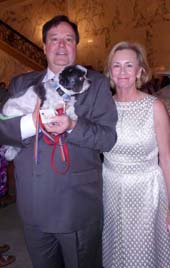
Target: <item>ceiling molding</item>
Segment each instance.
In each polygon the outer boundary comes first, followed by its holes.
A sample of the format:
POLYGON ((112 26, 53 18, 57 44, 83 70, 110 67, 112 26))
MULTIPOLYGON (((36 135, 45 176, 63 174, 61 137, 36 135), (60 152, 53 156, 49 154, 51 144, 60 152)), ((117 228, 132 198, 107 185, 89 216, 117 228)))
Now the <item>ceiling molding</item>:
POLYGON ((9 9, 13 7, 14 6, 20 5, 24 5, 26 3, 32 2, 32 0, 0 0, 0 9, 7 9, 7 8, 9 9))

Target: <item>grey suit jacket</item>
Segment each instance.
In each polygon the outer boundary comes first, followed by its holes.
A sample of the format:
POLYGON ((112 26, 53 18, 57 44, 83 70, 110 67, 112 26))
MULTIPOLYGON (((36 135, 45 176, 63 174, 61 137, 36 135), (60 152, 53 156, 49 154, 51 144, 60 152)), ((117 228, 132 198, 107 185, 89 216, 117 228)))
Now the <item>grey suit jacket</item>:
MULTIPOLYGON (((96 222, 102 222, 102 169, 100 157, 100 152, 108 151, 112 148, 116 141, 116 134, 115 127, 117 119, 117 112, 109 88, 109 82, 102 74, 89 70, 88 77, 92 82, 89 90, 78 96, 75 109, 78 116, 78 120, 75 129, 70 133, 66 135, 65 139, 68 145, 70 158, 70 167, 68 171, 65 175, 56 174, 51 168, 50 161, 52 146, 46 144, 40 133, 39 142, 39 160, 37 165, 34 160, 34 137, 22 141, 20 130, 20 117, 15 118, 4 121, 0 121, 0 143, 13 145, 22 147, 22 149, 14 161, 17 192, 17 202, 22 219, 25 224, 30 224, 39 227, 42 231, 51 232, 68 232, 78 230, 96 222)), ((47 70, 40 72, 32 72, 21 75, 13 79, 10 88, 10 95, 20 95, 21 90, 26 90, 30 86, 41 82, 47 70)), ((55 162, 58 169, 63 169, 63 164, 60 158, 59 149, 57 148, 55 156, 55 162)))

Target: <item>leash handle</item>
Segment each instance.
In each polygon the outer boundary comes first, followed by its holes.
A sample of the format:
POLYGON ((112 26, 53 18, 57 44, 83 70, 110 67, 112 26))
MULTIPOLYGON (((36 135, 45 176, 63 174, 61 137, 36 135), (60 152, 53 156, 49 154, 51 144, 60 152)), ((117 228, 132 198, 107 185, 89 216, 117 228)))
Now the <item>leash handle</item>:
MULTIPOLYGON (((50 159, 51 166, 54 172, 60 174, 65 175, 68 170, 70 166, 70 160, 68 147, 66 143, 64 142, 63 144, 64 133, 56 136, 53 136, 45 130, 40 116, 39 114, 37 121, 38 121, 38 125, 37 128, 39 133, 39 128, 40 128, 43 134, 43 138, 46 143, 53 146, 51 156, 51 161, 50 159), (57 146, 58 144, 59 148, 59 149, 62 162, 65 162, 66 164, 66 165, 63 171, 58 170, 55 164, 55 154, 57 146)), ((56 110, 58 114, 58 115, 62 115, 64 111, 64 109, 63 107, 56 110)), ((38 148, 37 150, 37 159, 38 157, 38 148)), ((38 144, 38 139, 36 143, 38 144)), ((38 136, 39 135, 35 136, 38 137, 38 136)), ((36 162, 37 164, 37 161, 36 162)))
MULTIPOLYGON (((53 146, 53 148, 51 156, 51 165, 54 172, 62 175, 66 174, 70 166, 70 160, 68 146, 66 143, 62 143, 61 145, 56 143, 53 146), (64 163, 65 161, 65 167, 63 171, 62 171, 58 169, 57 168, 55 164, 55 154, 57 146, 57 145, 61 146, 59 147, 60 151, 61 159, 64 163)), ((60 138, 61 140, 61 135, 60 138)))
MULTIPOLYGON (((51 156, 51 165, 54 171, 55 172, 64 175, 68 170, 70 166, 70 161, 68 148, 67 144, 62 142, 62 138, 64 137, 64 134, 59 134, 59 135, 55 137, 58 137, 57 142, 53 147, 52 153, 51 156), (55 150, 56 152, 57 143, 59 146, 60 154, 62 162, 65 162, 66 164, 66 166, 64 170, 63 171, 59 171, 56 167, 54 159, 55 155, 55 150)), ((65 108, 63 107, 56 109, 58 115, 61 115, 65 112, 65 108)))

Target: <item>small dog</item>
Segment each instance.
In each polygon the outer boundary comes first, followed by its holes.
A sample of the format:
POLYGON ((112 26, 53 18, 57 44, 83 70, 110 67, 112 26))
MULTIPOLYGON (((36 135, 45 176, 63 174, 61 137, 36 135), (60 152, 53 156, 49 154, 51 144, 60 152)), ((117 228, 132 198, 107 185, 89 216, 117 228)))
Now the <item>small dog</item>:
MULTIPOLYGON (((80 65, 72 65, 66 67, 59 75, 59 84, 53 80, 48 81, 35 86, 31 86, 28 90, 21 95, 17 97, 13 96, 7 100, 2 109, 2 114, 9 117, 21 116, 33 112, 37 101, 37 95, 41 101, 40 112, 42 123, 50 122, 50 117, 55 115, 57 109, 63 107, 65 112, 72 120, 76 120, 77 116, 75 113, 74 105, 76 101, 76 95, 85 92, 89 88, 91 83, 87 76, 87 69, 80 65)), ((5 145, 6 152, 5 155, 6 159, 10 161, 14 159, 20 150, 20 148, 5 145)))

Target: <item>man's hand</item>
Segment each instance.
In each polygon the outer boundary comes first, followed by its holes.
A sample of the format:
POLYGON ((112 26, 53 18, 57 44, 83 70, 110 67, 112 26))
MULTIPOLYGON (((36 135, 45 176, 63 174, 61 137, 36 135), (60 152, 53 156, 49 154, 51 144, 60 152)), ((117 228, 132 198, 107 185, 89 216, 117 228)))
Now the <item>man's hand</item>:
POLYGON ((76 126, 76 122, 78 122, 71 119, 67 115, 63 114, 61 115, 56 115, 56 116, 52 118, 50 123, 44 124, 44 128, 49 132, 54 134, 55 135, 61 134, 65 132, 66 131, 72 130, 76 126))

